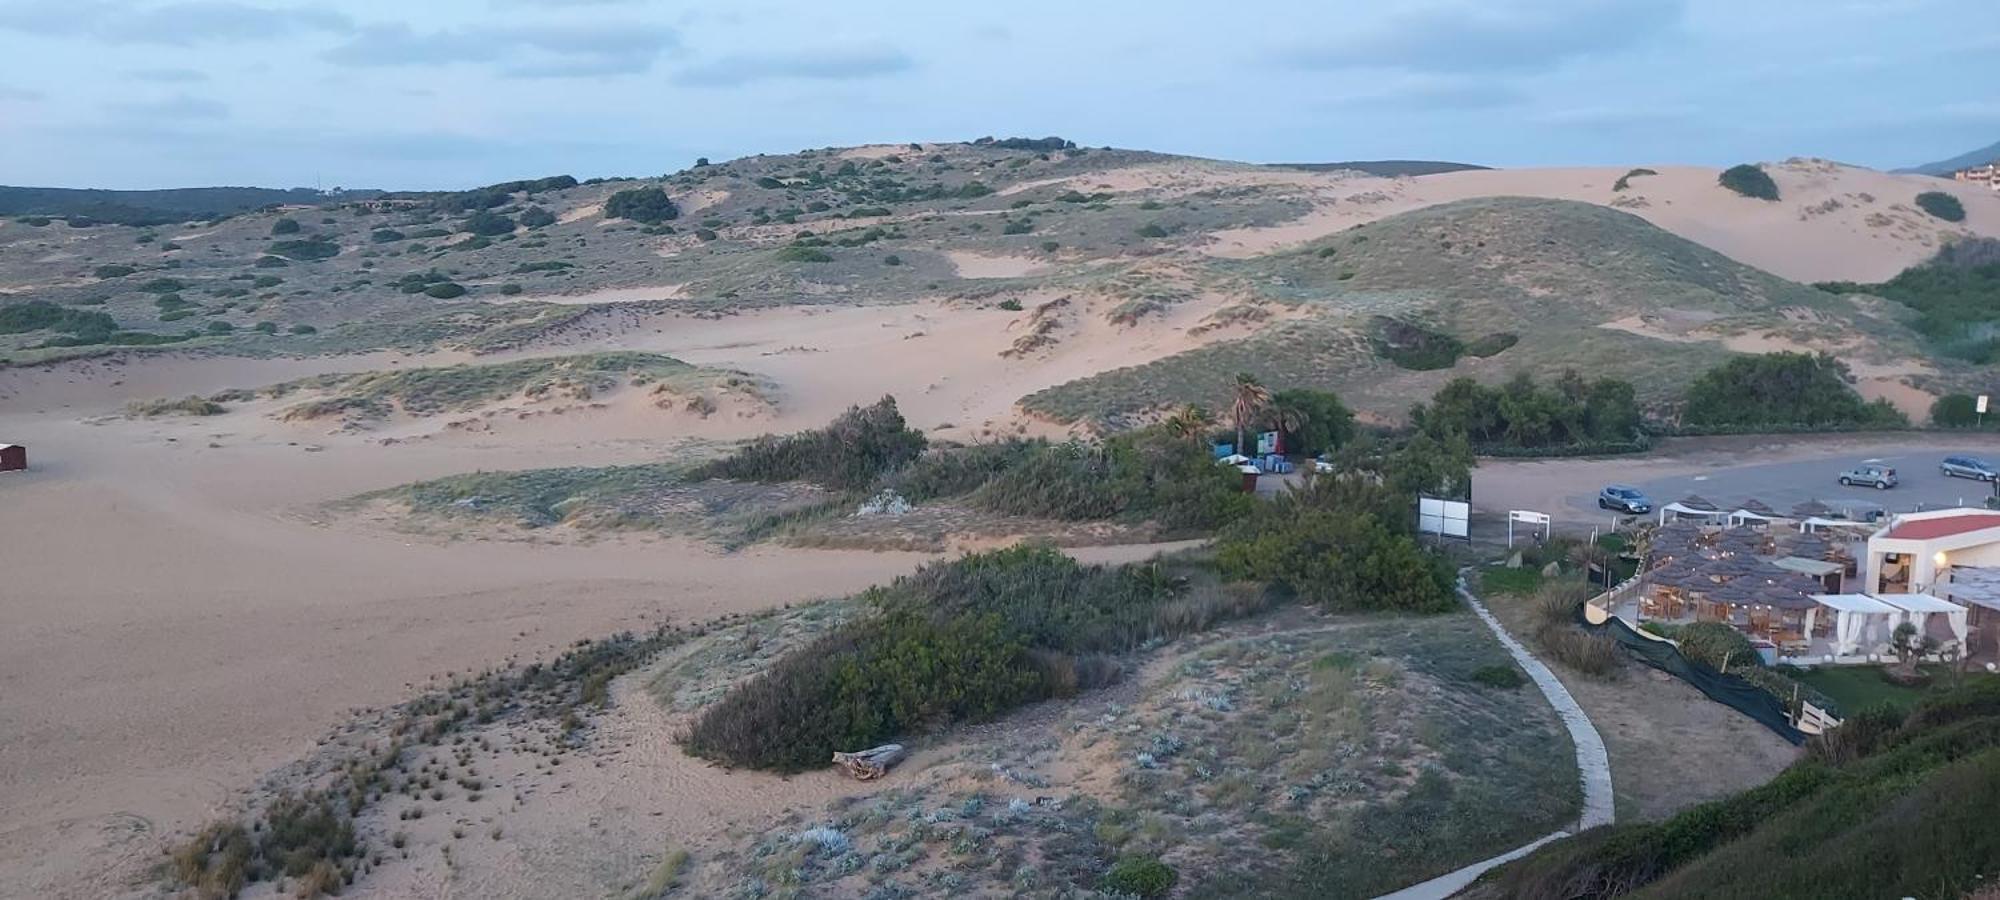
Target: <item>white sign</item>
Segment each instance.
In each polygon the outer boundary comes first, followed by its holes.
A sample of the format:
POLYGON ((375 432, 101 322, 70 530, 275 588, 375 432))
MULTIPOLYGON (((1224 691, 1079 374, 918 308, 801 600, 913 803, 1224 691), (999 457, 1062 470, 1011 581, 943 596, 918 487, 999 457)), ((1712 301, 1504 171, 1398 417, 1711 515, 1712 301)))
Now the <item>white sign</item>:
POLYGON ((1419 515, 1418 528, 1420 533, 1436 534, 1448 537, 1469 538, 1469 502, 1423 497, 1419 500, 1419 515))
POLYGON ((1527 510, 1511 510, 1509 514, 1508 537, 1508 546, 1513 546, 1516 523, 1521 523, 1533 529, 1539 529, 1541 538, 1546 540, 1550 533, 1552 519, 1548 514, 1527 510))
POLYGON ((1976 412, 1983 415, 1988 411, 1988 406, 1989 396, 1981 394, 1976 397, 1976 412))

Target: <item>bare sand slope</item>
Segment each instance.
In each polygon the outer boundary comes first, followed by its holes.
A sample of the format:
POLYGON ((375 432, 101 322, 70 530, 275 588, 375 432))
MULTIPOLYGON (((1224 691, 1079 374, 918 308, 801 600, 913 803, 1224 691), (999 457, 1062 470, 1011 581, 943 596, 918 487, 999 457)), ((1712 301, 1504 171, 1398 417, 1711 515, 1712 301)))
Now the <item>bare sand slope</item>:
MULTIPOLYGON (((1292 246, 1363 223, 1429 205, 1479 197, 1524 196, 1574 200, 1616 207, 1745 263, 1797 281, 1881 281, 1931 256, 1943 241, 1955 235, 2000 236, 2000 196, 1979 187, 1923 176, 1895 175, 1818 160, 1795 160, 1766 166, 1780 189, 1780 201, 1749 200, 1719 186, 1714 167, 1648 166, 1658 174, 1634 176, 1623 192, 1612 189, 1628 167, 1476 170, 1394 179, 1301 173, 1260 177, 1313 192, 1314 211, 1288 223, 1215 232, 1204 251, 1215 256, 1244 257, 1292 246), (1959 197, 1968 214, 1964 223, 1948 223, 1917 210, 1913 197, 1924 191, 1941 191, 1959 197)), ((1187 180, 1227 187, 1251 176, 1231 176, 1206 166, 1168 164, 1103 180, 1104 187, 1131 190, 1166 189, 1187 180), (1178 179, 1151 169, 1173 169, 1178 179)))
MULTIPOLYGON (((910 570, 929 555, 757 548, 726 556, 692 542, 607 540, 587 545, 432 543, 316 521, 317 503, 414 480, 467 471, 655 460, 684 442, 816 426, 847 406, 894 392, 915 425, 965 434, 1017 430, 1013 400, 1036 387, 1182 350, 1198 341, 1184 333, 1223 300, 1191 303, 1136 325, 1112 325, 1097 302, 1078 297, 1049 347, 1008 357, 1028 313, 932 304, 836 310, 787 309, 711 320, 668 316, 600 334, 589 347, 540 347, 540 354, 623 347, 665 351, 694 363, 744 369, 773 380, 780 404, 776 418, 659 418, 639 404, 613 403, 486 432, 454 432, 414 441, 415 424, 398 424, 391 444, 372 431, 299 428, 253 402, 221 417, 130 419, 117 414, 125 401, 249 387, 316 373, 455 362, 453 354, 250 360, 160 356, 0 371, 0 435, 31 445, 34 470, 0 479, 0 506, 12 523, 0 554, 0 897, 94 897, 129 890, 157 858, 163 836, 195 825, 262 773, 299 756, 353 708, 395 703, 428 677, 547 654, 579 638, 847 593, 910 570)), ((1113 547, 1080 552, 1096 559, 1138 552, 1113 547)))

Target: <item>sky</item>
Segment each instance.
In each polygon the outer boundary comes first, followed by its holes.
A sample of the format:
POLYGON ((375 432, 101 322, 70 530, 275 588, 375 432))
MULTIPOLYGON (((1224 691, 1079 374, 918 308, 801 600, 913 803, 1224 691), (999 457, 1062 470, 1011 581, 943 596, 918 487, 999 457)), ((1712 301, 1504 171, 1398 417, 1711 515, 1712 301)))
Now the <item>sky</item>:
POLYGON ((1056 134, 1089 146, 1116 146, 1258 162, 1436 158, 1500 166, 1730 164, 1810 155, 1887 169, 1940 159, 2000 141, 2000 24, 1991 0, 1214 0, 1026 0, 973 4, 910 0, 682 3, 645 0, 0 0, 0 184, 133 189, 214 184, 446 190, 540 175, 660 175, 694 161, 831 146, 1056 134))

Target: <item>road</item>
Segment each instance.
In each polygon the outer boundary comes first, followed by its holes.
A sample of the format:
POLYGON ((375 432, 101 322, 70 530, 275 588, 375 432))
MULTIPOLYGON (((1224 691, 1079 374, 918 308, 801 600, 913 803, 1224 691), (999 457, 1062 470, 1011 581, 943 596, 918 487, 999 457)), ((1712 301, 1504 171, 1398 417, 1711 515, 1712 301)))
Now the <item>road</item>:
POLYGON ((1474 472, 1474 505, 1489 528, 1504 530, 1507 510, 1524 509, 1549 513, 1563 529, 1578 530, 1611 525, 1618 517, 1596 507, 1596 492, 1608 482, 1638 486, 1659 505, 1697 494, 1727 509, 1754 498, 1782 513, 1811 498, 1836 506, 1845 501, 1878 505, 1893 513, 1955 505, 1980 506, 1991 489, 1984 483, 1940 475, 1937 463, 1946 455, 1968 455, 2000 464, 2000 438, 1976 435, 1914 435, 1744 437, 1687 439, 1667 442, 1661 449, 1639 456, 1531 461, 1484 460, 1474 472), (1902 483, 1891 490, 1841 486, 1836 479, 1841 472, 1868 461, 1896 467, 1902 483))

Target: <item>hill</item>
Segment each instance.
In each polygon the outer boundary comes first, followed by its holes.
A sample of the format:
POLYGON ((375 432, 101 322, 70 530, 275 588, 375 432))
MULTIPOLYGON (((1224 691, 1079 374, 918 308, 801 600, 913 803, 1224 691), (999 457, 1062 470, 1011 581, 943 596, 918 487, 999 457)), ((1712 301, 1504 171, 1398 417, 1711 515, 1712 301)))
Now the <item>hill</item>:
POLYGON ((2000 842, 1980 814, 2000 798, 2000 681, 1974 676, 1977 680, 1905 716, 1885 710, 1859 716, 1809 746, 1806 757, 1771 782, 1729 798, 1698 806, 1660 823, 1607 826, 1550 845, 1487 876, 1463 896, 1481 898, 1557 896, 1588 900, 1616 897, 1686 897, 1835 898, 1988 896, 2000 842))
POLYGON ((114 190, 0 186, 0 215, 8 216, 64 218, 125 225, 152 226, 211 219, 276 205, 318 205, 369 198, 379 191, 349 191, 334 195, 307 188, 278 189, 247 187, 210 187, 128 191, 114 190))
POLYGON ((1225 406, 1221 392, 1234 371, 1251 371, 1273 384, 1334 389, 1360 409, 1391 418, 1453 377, 1467 374, 1490 382, 1517 371, 1551 373, 1567 366, 1628 379, 1658 399, 1733 351, 1799 346, 1838 349, 1851 358, 1888 365, 1917 351, 1906 328, 1844 300, 1748 267, 1624 212, 1585 203, 1527 198, 1492 198, 1452 202, 1403 213, 1286 251, 1241 261, 1218 261, 1213 268, 1279 321, 1250 337, 1195 349, 1134 368, 1105 372, 1026 397, 1025 408, 1061 421, 1116 422, 1183 401, 1225 406), (1452 348, 1443 368, 1414 371, 1396 362, 1397 349, 1425 342, 1452 348))
POLYGON ((1901 169, 1893 170, 1898 173, 1916 174, 1948 177, 1955 171, 2000 160, 2000 142, 1946 159, 1901 169))
POLYGON ((1353 171, 1384 177, 1394 177, 1417 176, 1449 172, 1475 170, 1486 170, 1490 167, 1473 164, 1439 161, 1415 160, 1366 160, 1358 161, 1319 163, 1288 163, 1270 164, 1275 168, 1314 172, 1353 171))

